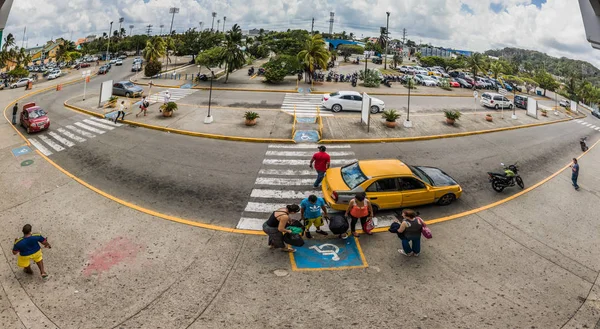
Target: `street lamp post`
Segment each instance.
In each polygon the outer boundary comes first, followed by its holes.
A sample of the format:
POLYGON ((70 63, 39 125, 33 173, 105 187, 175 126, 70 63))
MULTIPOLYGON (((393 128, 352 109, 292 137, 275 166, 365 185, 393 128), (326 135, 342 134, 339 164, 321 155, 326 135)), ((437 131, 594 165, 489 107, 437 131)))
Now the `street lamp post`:
POLYGON ((210 70, 211 76, 210 84, 209 95, 208 112, 207 116, 204 121, 205 124, 209 124, 213 122, 213 118, 211 114, 211 110, 212 90, 214 76, 214 73, 212 69, 210 70))
POLYGON ((212 20, 211 31, 214 31, 214 21, 217 14, 216 12, 212 12, 212 20))
POLYGON ((223 21, 223 34, 225 31, 225 26, 226 18, 228 17, 224 16, 223 21))
POLYGON ((124 22, 124 18, 122 17, 120 18, 119 19, 119 27, 118 34, 120 35, 122 27, 122 23, 124 22))
POLYGON ((203 24, 203 22, 201 21, 199 22, 200 32, 202 32, 203 24))
POLYGON ((217 29, 216 29, 218 33, 220 23, 220 19, 218 19, 217 22, 217 29))
POLYGON ((129 25, 130 31, 130 37, 132 34, 132 30, 134 27, 134 25, 129 25))
POLYGON ((404 127, 408 128, 412 127, 412 124, 410 120, 410 108, 411 90, 411 86, 413 83, 412 77, 409 77, 407 81, 408 93, 408 101, 407 114, 407 118, 405 122, 404 123, 404 127))
POLYGON ((387 60, 389 41, 389 22, 390 12, 386 12, 387 18, 386 31, 386 45, 384 63, 384 69, 387 69, 387 60))
POLYGON ((160 29, 160 36, 162 36, 162 32, 164 27, 164 24, 161 24, 160 27, 161 31, 160 29))
POLYGON ((109 52, 110 42, 112 30, 113 21, 110 22, 110 27, 108 37, 108 41, 106 55, 106 59, 104 60, 108 61, 109 59, 109 52))
MULTIPOLYGON (((168 35, 172 35, 171 34, 173 30, 174 17, 176 13, 179 13, 179 8, 175 7, 171 7, 169 11, 172 15, 172 18, 170 28, 168 35)), ((167 42, 166 52, 165 54, 166 60, 168 57, 169 47, 169 43, 167 42)), ((168 71, 168 60, 166 63, 166 67, 165 71, 168 71)))

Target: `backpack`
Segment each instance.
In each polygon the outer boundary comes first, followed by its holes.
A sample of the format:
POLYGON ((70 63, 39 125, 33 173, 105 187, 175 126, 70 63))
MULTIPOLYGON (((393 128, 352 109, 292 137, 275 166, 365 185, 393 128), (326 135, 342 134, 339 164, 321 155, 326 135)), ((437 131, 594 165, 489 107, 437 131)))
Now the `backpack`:
POLYGON ((291 245, 297 247, 301 247, 304 245, 304 241, 300 235, 299 234, 295 234, 285 233, 283 237, 283 240, 286 244, 291 245))
POLYGON ((345 216, 340 215, 336 215, 331 217, 329 223, 329 227, 330 231, 334 234, 342 234, 347 232, 349 228, 349 224, 345 216))

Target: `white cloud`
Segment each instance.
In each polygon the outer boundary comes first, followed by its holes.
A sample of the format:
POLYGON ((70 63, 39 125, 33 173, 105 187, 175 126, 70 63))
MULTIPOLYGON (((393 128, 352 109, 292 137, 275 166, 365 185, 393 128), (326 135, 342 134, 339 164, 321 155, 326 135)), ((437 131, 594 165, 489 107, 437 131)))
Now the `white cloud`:
POLYGON ((400 38, 402 29, 406 27, 409 38, 442 46, 477 51, 508 46, 537 50, 559 57, 563 56, 590 61, 598 66, 600 62, 600 52, 592 49, 586 40, 578 2, 571 0, 549 0, 539 9, 528 0, 281 0, 150 0, 146 3, 142 0, 79 0, 61 1, 30 0, 26 1, 15 1, 4 33, 13 33, 17 40, 21 41, 23 28, 27 26, 28 46, 44 42, 52 37, 79 38, 91 34, 101 34, 108 31, 110 20, 114 21, 113 28, 118 28, 118 17, 125 17, 124 27, 129 31, 129 25, 135 25, 134 33, 144 33, 146 25, 153 24, 153 32, 159 32, 161 23, 165 25, 163 31, 167 31, 171 21, 168 9, 173 6, 180 7, 180 13, 175 16, 174 29, 182 31, 190 27, 197 27, 200 21, 204 21, 204 27, 211 27, 211 12, 215 11, 222 24, 223 16, 227 16, 227 28, 237 22, 244 29, 255 28, 276 29, 299 28, 310 29, 311 17, 315 17, 315 30, 328 31, 329 11, 335 12, 334 32, 345 30, 359 36, 378 35, 380 26, 385 26, 386 11, 390 11, 390 30, 393 38, 400 38), (501 4, 505 10, 495 13, 490 10, 490 3, 501 4), (460 11, 463 3, 473 11, 473 15, 460 11))

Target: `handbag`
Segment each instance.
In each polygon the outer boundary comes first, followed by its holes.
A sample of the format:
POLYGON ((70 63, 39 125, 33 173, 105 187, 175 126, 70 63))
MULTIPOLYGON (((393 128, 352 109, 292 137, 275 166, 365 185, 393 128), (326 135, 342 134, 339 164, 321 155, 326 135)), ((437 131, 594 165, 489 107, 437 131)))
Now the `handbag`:
POLYGON ((374 229, 375 225, 372 219, 372 218, 366 221, 364 226, 363 227, 363 231, 365 231, 365 233, 370 234, 373 229, 374 229))
POLYGON ((418 218, 419 222, 422 226, 422 228, 421 232, 424 238, 425 237, 427 239, 431 239, 432 237, 432 233, 431 231, 424 221, 420 218, 418 218))

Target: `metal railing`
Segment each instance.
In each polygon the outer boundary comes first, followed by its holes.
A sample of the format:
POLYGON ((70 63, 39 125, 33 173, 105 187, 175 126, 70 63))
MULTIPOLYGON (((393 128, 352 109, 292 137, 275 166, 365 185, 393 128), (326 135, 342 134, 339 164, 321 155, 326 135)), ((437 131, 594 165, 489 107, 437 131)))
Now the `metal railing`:
POLYGON ((295 135, 296 129, 297 116, 296 113, 296 105, 294 105, 293 123, 292 130, 292 134, 291 138, 293 139, 295 135))
POLYGON ((317 106, 317 118, 316 118, 318 125, 318 130, 319 140, 321 140, 322 139, 323 123, 322 117, 320 113, 320 106, 317 106))

